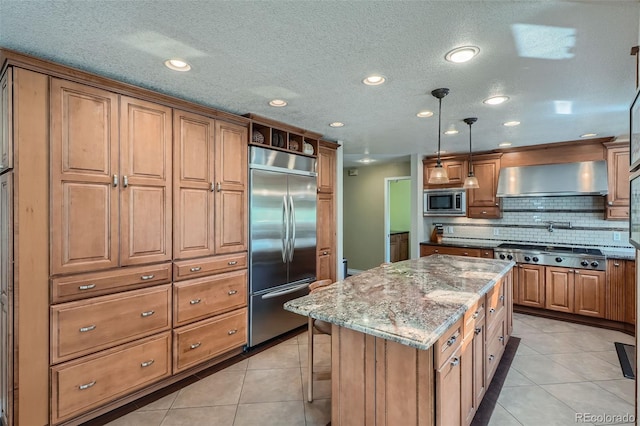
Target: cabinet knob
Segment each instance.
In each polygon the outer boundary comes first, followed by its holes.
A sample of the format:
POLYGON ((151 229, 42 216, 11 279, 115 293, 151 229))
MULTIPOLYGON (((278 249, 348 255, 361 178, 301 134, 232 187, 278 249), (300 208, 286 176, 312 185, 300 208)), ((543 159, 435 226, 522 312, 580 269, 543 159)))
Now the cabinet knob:
POLYGON ((238 291, 236 290, 229 290, 228 293, 228 295, 234 295, 238 293, 238 291))
POLYGON ((190 349, 196 349, 201 346, 201 342, 198 342, 190 345, 190 349))
POLYGON ((490 315, 491 314, 495 313, 495 309, 493 308, 492 307, 489 311, 490 315))
POLYGON ((612 201, 608 201, 608 205, 612 206, 613 204, 613 202, 612 201))
POLYGON ((439 253, 439 250, 437 249, 434 250, 435 253, 439 253))
POLYGON ((228 335, 232 335, 237 333, 237 329, 233 329, 228 331, 228 335))
POLYGON ((463 254, 464 256, 468 256, 468 252, 464 252, 463 254))
POLYGON ((447 340, 446 344, 449 346, 453 345, 456 341, 457 340, 457 336, 453 336, 447 340))
POLYGON ((504 341, 504 336, 499 336, 498 339, 501 343, 502 342, 504 341))
POLYGON ((328 251, 323 251, 323 255, 327 255, 328 253, 328 251))
POLYGON ((200 303, 201 301, 201 299, 199 298, 195 299, 194 299, 190 301, 190 305, 195 305, 200 303))
POLYGON ((491 355, 488 357, 489 361, 493 361, 495 358, 495 356, 493 355, 491 355))
POLYGON ((474 334, 477 335, 482 331, 482 328, 479 327, 474 330, 474 334))
POLYGON ((152 359, 151 360, 144 362, 141 363, 141 367, 143 368, 151 366, 155 361, 156 360, 152 359))
POLYGON ((460 359, 457 357, 456 357, 451 361, 451 365, 454 366, 456 366, 460 364, 460 359))

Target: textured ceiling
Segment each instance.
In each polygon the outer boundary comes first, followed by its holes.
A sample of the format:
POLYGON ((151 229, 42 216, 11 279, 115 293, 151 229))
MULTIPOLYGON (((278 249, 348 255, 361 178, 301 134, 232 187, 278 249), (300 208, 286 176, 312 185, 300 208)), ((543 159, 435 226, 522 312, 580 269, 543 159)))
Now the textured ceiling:
POLYGON ((579 139, 584 132, 610 136, 629 135, 628 109, 635 92, 635 59, 629 52, 639 39, 640 4, 637 0, 573 1, 252 1, 0 1, 0 46, 9 48, 239 114, 251 112, 314 131, 343 144, 346 165, 366 154, 381 161, 414 153, 433 154, 437 144, 437 101, 429 94, 434 88, 447 87, 452 91, 442 102, 442 127, 460 129, 459 135, 442 135, 442 150, 464 153, 468 148, 468 127, 460 120, 473 115, 480 119, 473 126, 474 151, 494 149, 504 140, 520 146, 579 139), (481 54, 465 65, 445 62, 444 54, 459 45, 478 45, 481 54), (176 73, 162 66, 164 59, 179 57, 193 65, 189 73, 176 73), (362 85, 362 78, 376 72, 388 78, 384 85, 373 87, 362 85), (511 100, 499 106, 485 106, 481 100, 496 94, 506 94, 511 100), (290 105, 277 109, 267 105, 272 98, 286 99, 290 105), (558 114, 555 100, 570 106, 571 114, 558 114), (432 118, 416 118, 416 113, 424 108, 436 112, 432 118), (501 125, 508 120, 520 120, 521 126, 509 128, 501 125), (327 125, 336 120, 346 124, 337 130, 327 125))

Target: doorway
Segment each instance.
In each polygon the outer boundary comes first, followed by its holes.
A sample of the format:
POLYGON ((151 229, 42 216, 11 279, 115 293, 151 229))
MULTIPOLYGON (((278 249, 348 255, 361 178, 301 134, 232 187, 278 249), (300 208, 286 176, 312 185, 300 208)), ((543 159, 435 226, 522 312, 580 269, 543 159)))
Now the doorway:
POLYGON ((385 202, 384 213, 385 230, 384 234, 385 238, 385 262, 390 262, 408 259, 412 256, 409 250, 409 234, 411 227, 411 176, 385 178, 385 202))

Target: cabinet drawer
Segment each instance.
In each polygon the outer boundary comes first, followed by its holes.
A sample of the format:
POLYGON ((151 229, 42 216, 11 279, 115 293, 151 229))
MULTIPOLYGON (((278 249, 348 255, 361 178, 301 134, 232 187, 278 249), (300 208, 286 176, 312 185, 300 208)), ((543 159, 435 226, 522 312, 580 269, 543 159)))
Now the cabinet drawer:
POLYGON ((505 292, 504 279, 501 279, 486 295, 487 302, 486 303, 486 319, 487 335, 491 335, 498 319, 503 314, 505 306, 505 292))
POLYGON ((53 364, 100 350, 138 338, 169 329, 171 325, 171 285, 164 285, 147 289, 135 290, 115 295, 103 296, 86 300, 65 303, 51 307, 51 360, 53 364))
POLYGON ((247 268, 247 253, 242 253, 230 254, 185 261, 174 262, 174 267, 173 271, 174 281, 179 281, 218 273, 225 272, 247 268))
POLYGON ((52 279, 52 303, 58 303, 87 298, 170 282, 171 278, 171 262, 166 264, 138 267, 121 268, 116 270, 84 274, 52 279))
POLYGON ((190 280, 174 284, 174 314, 173 318, 175 327, 235 309, 246 306, 247 302, 247 270, 242 270, 190 280))
POLYGON ((492 334, 488 334, 489 337, 486 343, 485 361, 486 383, 489 384, 494 374, 499 363, 505 348, 508 336, 506 334, 506 326, 505 315, 501 315, 497 322, 492 334))
POLYGON ((481 249, 480 252, 480 257, 485 258, 493 259, 494 257, 494 253, 493 249, 481 249))
POLYGON ((480 326, 480 324, 484 324, 485 312, 485 307, 486 299, 483 295, 475 305, 465 312, 463 326, 463 336, 466 338, 475 330, 476 326, 480 326))
POLYGON ((461 318, 457 323, 450 327, 447 331, 434 345, 435 351, 435 366, 437 370, 446 362, 461 344, 463 335, 462 336, 463 319, 461 318))
POLYGON ((171 336, 170 331, 138 341, 56 366, 51 368, 52 405, 51 420, 53 424, 75 416, 171 375, 171 336))
POLYGON ((607 207, 606 212, 606 220, 629 220, 629 206, 626 207, 607 207))
POLYGON ((467 207, 467 217, 472 218, 502 218, 502 213, 500 207, 467 207))
POLYGON ((174 373, 178 372, 242 346, 247 343, 247 309, 243 308, 238 310, 174 330, 174 373))

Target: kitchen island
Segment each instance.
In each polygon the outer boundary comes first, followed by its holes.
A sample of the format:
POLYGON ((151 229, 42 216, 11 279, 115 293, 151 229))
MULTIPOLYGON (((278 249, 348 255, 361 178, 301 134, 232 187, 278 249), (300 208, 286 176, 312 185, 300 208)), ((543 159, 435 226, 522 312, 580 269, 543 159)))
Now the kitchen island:
POLYGON ((307 296, 285 303, 286 310, 332 323, 332 425, 389 424, 442 425, 469 424, 495 371, 509 336, 512 322, 512 262, 444 255, 435 255, 379 267, 348 278, 307 296))

